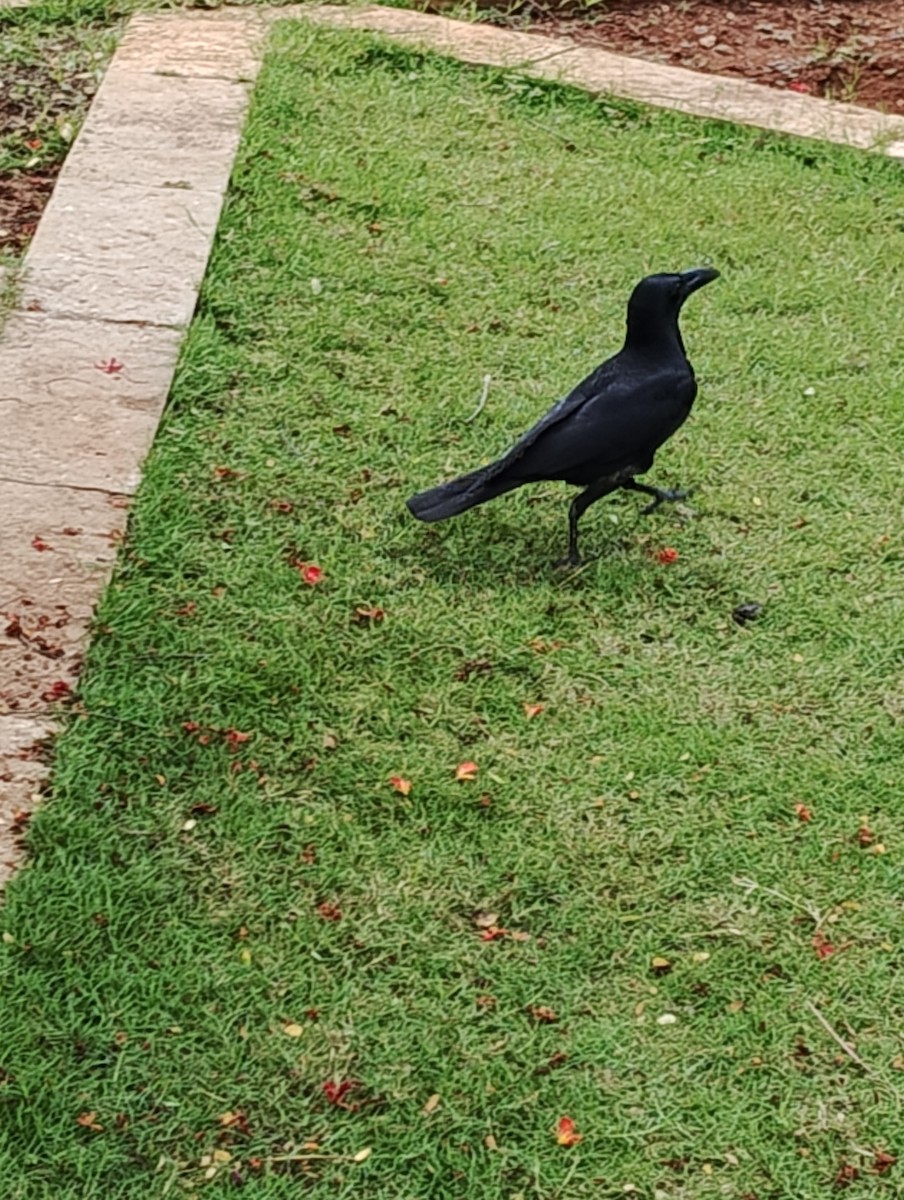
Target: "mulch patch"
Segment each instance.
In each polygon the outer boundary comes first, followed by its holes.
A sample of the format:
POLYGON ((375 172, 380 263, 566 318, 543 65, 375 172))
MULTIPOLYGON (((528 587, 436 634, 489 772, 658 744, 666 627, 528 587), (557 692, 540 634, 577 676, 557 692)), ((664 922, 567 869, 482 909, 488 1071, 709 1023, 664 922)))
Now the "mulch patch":
POLYGON ((546 5, 540 0, 528 0, 521 12, 531 18, 531 28, 548 35, 566 35, 579 42, 660 63, 742 78, 761 84, 854 103, 904 115, 904 5, 898 0, 691 0, 667 3, 650 0, 610 0, 591 10, 578 2, 546 5))
POLYGON ((33 235, 44 208, 51 195, 58 171, 58 167, 40 171, 17 173, 7 176, 0 176, 0 249, 7 249, 15 253, 22 253, 33 235))

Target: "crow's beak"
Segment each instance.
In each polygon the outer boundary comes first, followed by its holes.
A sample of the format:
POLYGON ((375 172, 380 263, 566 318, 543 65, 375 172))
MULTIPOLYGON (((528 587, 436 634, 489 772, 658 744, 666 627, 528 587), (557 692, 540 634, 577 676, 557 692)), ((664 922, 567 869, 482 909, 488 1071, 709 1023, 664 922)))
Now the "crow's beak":
POLYGON ((686 298, 695 291, 718 278, 720 273, 712 268, 700 268, 681 272, 681 276, 684 297, 686 298))

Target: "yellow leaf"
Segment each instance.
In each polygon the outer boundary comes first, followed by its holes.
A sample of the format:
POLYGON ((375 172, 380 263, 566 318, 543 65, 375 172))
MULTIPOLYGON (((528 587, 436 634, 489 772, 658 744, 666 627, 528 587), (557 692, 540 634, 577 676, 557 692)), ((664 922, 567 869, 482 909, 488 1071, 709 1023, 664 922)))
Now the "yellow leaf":
POLYGON ((240 961, 246 965, 250 964, 252 960, 251 950, 246 947, 240 951, 240 961))
POLYGON ((369 1158, 372 1153, 372 1147, 365 1147, 360 1150, 353 1156, 352 1161, 359 1164, 369 1158))
POLYGON ((707 1162, 702 1165, 702 1170, 704 1174, 709 1176, 713 1174, 713 1165, 707 1162))
POLYGON ((302 1025, 295 1023, 289 1023, 283 1026, 283 1031, 285 1035, 291 1038, 298 1038, 302 1036, 303 1030, 302 1025))
POLYGON ((426 1116, 432 1113, 439 1107, 441 1100, 440 1093, 433 1093, 428 1099, 424 1105, 422 1111, 426 1116))
POLYGON ((212 1154, 213 1161, 216 1163, 220 1163, 224 1164, 231 1161, 232 1156, 229 1151, 222 1149, 215 1149, 212 1154))
POLYGON ((744 1008, 744 1002, 740 1000, 734 1000, 728 1004, 728 1011, 732 1013, 736 1013, 740 1011, 744 1008))
POLYGON ((455 779, 459 781, 473 781, 478 773, 479 768, 477 764, 471 761, 467 761, 459 764, 455 771, 455 779))
POLYGON ((709 960, 710 956, 710 952, 701 951, 693 952, 692 961, 696 964, 701 964, 709 960))

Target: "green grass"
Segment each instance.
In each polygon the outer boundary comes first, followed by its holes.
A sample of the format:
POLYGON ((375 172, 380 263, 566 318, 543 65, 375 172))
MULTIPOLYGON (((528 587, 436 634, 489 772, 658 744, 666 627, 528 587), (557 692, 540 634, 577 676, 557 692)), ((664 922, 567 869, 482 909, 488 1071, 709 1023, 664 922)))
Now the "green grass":
POLYGON ((818 1200, 851 1168, 850 1196, 898 1195, 901 1167, 876 1175, 874 1151, 901 1152, 902 1059, 900 809, 904 656, 901 587, 903 181, 896 163, 675 117, 410 53, 378 40, 281 25, 259 85, 200 307, 89 656, 78 708, 58 744, 52 798, 32 820, 32 863, 6 890, 0 950, 0 1173, 8 1200, 232 1195, 238 1169, 247 1196, 577 1200, 618 1196, 818 1200), (671 511, 643 519, 629 494, 599 503, 584 520, 585 569, 562 578, 548 564, 563 551, 568 490, 555 484, 522 491, 432 530, 407 517, 405 496, 495 454, 620 341, 627 291, 645 272, 694 265, 707 256, 724 277, 689 301, 682 326, 702 387, 694 418, 661 454, 651 480, 699 487, 691 520, 671 511), (324 1081, 360 1080, 345 1109, 327 1102, 324 1081), (479 912, 529 939, 480 940, 479 912), (555 1123, 567 1113, 584 1136, 579 1146, 557 1146, 555 1123), (809 1003, 857 1050, 867 1074, 825 1033, 809 1003), (729 614, 749 599, 765 604, 760 620, 740 629, 729 614), (293 561, 320 563, 324 582, 305 587, 293 561), (820 959, 812 944, 816 926, 842 952, 820 959), (487 408, 469 425, 485 373, 493 378, 487 408), (354 624, 357 606, 385 608, 382 623, 354 624), (479 764, 475 782, 454 780, 463 760, 479 764), (681 557, 662 567, 652 552, 667 545, 681 557), (406 798, 387 783, 396 774, 414 782, 406 798))

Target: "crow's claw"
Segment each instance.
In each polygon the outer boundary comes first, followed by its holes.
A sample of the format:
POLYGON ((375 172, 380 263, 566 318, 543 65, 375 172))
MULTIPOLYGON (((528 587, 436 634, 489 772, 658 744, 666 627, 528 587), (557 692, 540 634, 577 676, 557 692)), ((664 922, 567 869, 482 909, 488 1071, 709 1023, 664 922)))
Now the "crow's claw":
POLYGON ((642 515, 647 515, 653 512, 663 503, 678 502, 688 498, 692 493, 692 489, 682 490, 675 489, 673 490, 657 490, 654 500, 641 510, 642 515))

